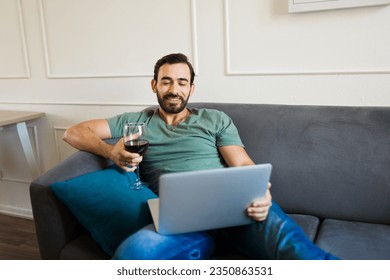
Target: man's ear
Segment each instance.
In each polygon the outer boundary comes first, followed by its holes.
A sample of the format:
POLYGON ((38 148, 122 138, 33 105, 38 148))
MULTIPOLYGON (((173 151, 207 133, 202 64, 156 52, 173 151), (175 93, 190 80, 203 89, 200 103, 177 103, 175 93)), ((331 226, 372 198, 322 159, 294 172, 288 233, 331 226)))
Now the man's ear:
POLYGON ((155 80, 153 78, 151 81, 151 87, 153 92, 156 93, 157 92, 156 88, 157 84, 155 80))
POLYGON ((195 85, 194 82, 191 86, 190 92, 190 96, 192 96, 195 90, 195 85))

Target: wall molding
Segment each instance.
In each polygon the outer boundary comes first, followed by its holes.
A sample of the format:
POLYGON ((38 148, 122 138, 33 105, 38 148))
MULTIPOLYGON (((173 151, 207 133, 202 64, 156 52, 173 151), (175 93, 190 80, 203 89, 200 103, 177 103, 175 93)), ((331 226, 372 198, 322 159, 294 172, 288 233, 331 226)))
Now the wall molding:
MULTIPOLYGON (((38 175, 42 175, 42 165, 40 153, 40 148, 38 134, 38 129, 37 125, 33 124, 27 124, 28 134, 29 132, 30 137, 34 140, 32 144, 34 156, 35 156, 37 164, 38 164, 38 175), (32 135, 30 135, 31 132, 32 135)), ((15 178, 4 176, 3 171, 2 173, 0 169, 0 181, 4 181, 18 183, 25 184, 29 185, 31 183, 31 179, 23 179, 15 178)), ((14 123, 13 125, 2 127, 1 130, 13 131, 13 132, 17 133, 14 123)), ((18 142, 20 143, 19 139, 19 137, 17 141, 18 142)), ((25 154, 24 157, 25 159, 25 154)))
POLYGON ((58 136, 57 132, 60 131, 66 132, 64 131, 68 128, 67 127, 63 127, 55 126, 53 128, 54 132, 55 150, 57 158, 57 162, 61 162, 62 158, 61 160, 60 143, 60 142, 57 136, 58 136))
POLYGON ((223 0, 223 5, 224 21, 223 25, 225 38, 224 42, 225 48, 225 76, 274 76, 299 75, 353 75, 386 74, 390 74, 390 69, 383 70, 375 69, 365 69, 347 70, 347 71, 335 69, 324 70, 316 69, 310 69, 306 71, 245 71, 238 71, 233 69, 231 63, 231 50, 230 46, 231 38, 231 32, 229 20, 230 16, 230 6, 229 4, 231 0, 223 0))
MULTIPOLYGON (((44 56, 46 69, 46 74, 49 79, 67 79, 90 78, 117 78, 140 77, 148 77, 152 76, 152 71, 149 73, 119 73, 115 74, 111 73, 105 73, 98 75, 93 75, 77 74, 73 75, 55 74, 53 73, 51 65, 50 53, 50 49, 48 41, 47 27, 46 14, 45 16, 44 2, 47 0, 38 0, 39 6, 38 6, 40 17, 40 24, 42 36, 44 56)), ((196 0, 189 0, 190 2, 191 25, 192 53, 192 62, 195 72, 199 74, 198 52, 197 25, 196 0)))
POLYGON ((6 215, 11 216, 28 219, 33 219, 32 209, 23 208, 10 206, 8 205, 1 205, 0 203, 0 213, 6 215))
POLYGON ((0 177, 0 181, 8 182, 19 183, 24 184, 28 184, 28 186, 31 182, 31 180, 20 179, 8 177, 0 177))
POLYGON ((31 77, 30 70, 27 42, 26 40, 25 25, 24 21, 23 10, 21 0, 16 0, 17 10, 17 14, 19 21, 19 35, 20 35, 23 59, 25 71, 25 73, 21 75, 14 75, 0 76, 0 79, 28 79, 31 77))
POLYGON ((45 101, 35 101, 31 100, 33 101, 0 101, 0 105, 29 105, 40 106, 38 105, 47 106, 93 106, 114 107, 118 107, 116 106, 123 107, 142 107, 157 106, 157 103, 151 103, 153 102, 147 103, 141 103, 117 102, 67 102, 45 101))
POLYGON ((59 141, 57 132, 59 132, 59 131, 63 133, 69 127, 58 126, 54 126, 53 129, 54 131, 55 151, 57 158, 57 162, 59 163, 63 161, 64 159, 63 157, 62 159, 61 149, 60 151, 60 146, 63 141, 59 141))

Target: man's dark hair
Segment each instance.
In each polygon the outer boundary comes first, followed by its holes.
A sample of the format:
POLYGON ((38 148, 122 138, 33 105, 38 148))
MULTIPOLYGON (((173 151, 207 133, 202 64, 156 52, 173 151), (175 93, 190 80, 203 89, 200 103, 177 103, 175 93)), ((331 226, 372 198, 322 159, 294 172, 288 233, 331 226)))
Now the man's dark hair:
POLYGON ((181 53, 173 53, 175 54, 170 54, 163 57, 156 62, 154 69, 154 75, 153 79, 157 82, 158 74, 159 70, 161 66, 165 64, 169 64, 186 63, 188 66, 190 70, 191 76, 190 84, 192 85, 194 81, 195 75, 195 73, 192 65, 189 61, 186 55, 185 55, 181 53))

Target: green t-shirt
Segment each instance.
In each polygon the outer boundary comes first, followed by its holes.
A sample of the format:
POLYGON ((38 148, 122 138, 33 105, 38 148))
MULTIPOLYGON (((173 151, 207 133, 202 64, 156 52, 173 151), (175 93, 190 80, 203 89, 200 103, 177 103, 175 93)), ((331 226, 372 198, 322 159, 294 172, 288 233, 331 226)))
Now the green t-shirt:
POLYGON ((191 109, 191 114, 185 121, 180 123, 177 127, 173 128, 166 125, 159 115, 157 108, 156 110, 146 110, 141 112, 127 113, 108 119, 108 122, 111 132, 113 138, 122 138, 123 128, 126 123, 145 122, 147 127, 147 137, 149 141, 149 147, 142 161, 140 170, 145 181, 149 183, 150 187, 153 191, 157 191, 158 178, 162 173, 173 172, 177 172, 227 167, 217 147, 233 145, 243 146, 237 130, 231 119, 224 113, 220 111, 209 109, 191 109))

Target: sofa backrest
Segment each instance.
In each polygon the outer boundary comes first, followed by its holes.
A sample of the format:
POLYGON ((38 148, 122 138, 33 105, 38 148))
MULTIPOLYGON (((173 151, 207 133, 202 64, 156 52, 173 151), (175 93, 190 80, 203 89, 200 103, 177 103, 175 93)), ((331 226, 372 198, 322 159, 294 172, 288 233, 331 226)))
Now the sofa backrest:
POLYGON ((390 108, 374 107, 349 107, 282 105, 205 103, 192 103, 189 107, 202 108, 214 108, 225 112, 232 118, 238 129, 248 153, 256 163, 272 163, 273 173, 271 178, 273 198, 289 213, 311 214, 321 218, 332 218, 366 222, 390 224, 390 108))

